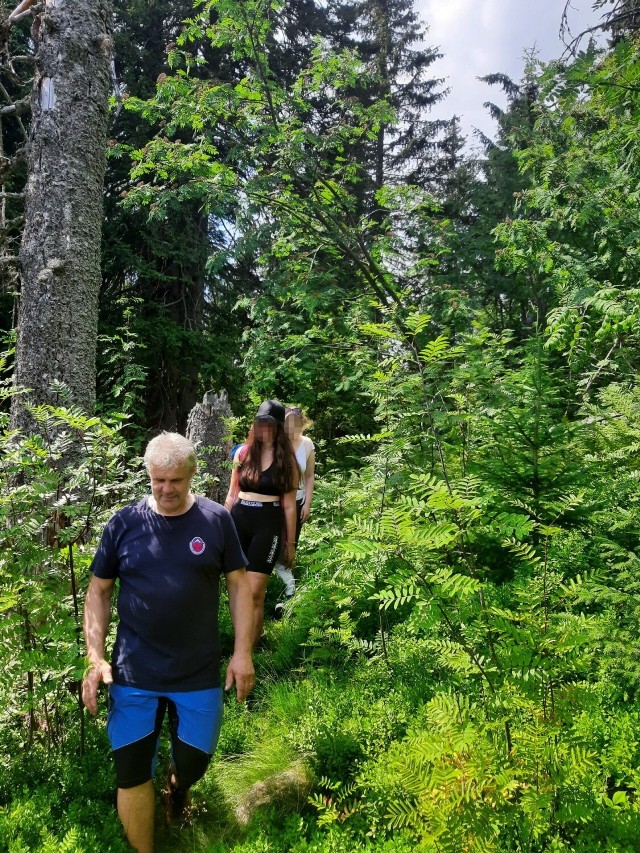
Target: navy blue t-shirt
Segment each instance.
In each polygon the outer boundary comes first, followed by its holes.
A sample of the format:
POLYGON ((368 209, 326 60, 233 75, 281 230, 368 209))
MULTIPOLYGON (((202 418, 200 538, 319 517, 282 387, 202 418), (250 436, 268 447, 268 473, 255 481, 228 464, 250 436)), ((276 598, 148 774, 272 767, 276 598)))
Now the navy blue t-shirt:
POLYGON ((206 498, 198 497, 186 514, 164 517, 151 509, 146 498, 117 512, 107 524, 90 568, 97 578, 120 580, 117 607, 119 620, 112 659, 114 682, 155 691, 192 691, 220 686, 220 647, 218 629, 218 616, 221 574, 240 569, 247 564, 230 513, 222 506, 206 498))

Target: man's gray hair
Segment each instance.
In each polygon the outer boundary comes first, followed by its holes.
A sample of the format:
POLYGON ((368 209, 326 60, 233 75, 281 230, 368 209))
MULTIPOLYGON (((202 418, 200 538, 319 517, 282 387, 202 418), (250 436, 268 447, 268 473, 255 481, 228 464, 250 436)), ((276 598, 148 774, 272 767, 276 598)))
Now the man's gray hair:
POLYGON ((167 468, 176 468, 186 465, 195 472, 197 468, 197 460, 195 448, 191 442, 179 433, 164 431, 149 441, 144 454, 144 464, 149 473, 151 465, 167 468))

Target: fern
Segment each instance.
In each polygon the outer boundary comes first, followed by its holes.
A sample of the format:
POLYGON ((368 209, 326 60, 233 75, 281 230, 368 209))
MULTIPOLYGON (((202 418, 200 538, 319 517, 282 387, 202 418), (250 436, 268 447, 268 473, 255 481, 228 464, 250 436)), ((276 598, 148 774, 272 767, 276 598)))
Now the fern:
POLYGON ((414 585, 409 585, 404 587, 387 589, 381 591, 372 596, 373 601, 377 599, 385 610, 392 606, 395 610, 400 606, 407 604, 417 599, 419 595, 418 588, 414 585))
POLYGON ((525 542, 521 542, 516 539, 505 540, 505 546, 521 560, 532 568, 536 569, 542 562, 534 546, 525 542))

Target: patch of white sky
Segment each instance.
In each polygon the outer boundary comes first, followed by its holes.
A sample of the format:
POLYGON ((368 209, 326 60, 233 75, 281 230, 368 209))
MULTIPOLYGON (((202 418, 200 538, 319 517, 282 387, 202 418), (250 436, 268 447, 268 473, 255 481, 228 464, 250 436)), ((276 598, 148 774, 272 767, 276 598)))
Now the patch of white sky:
MULTIPOLYGON (((415 0, 415 8, 421 20, 428 26, 427 45, 438 49, 444 55, 430 66, 433 77, 444 78, 442 87, 450 90, 446 97, 431 110, 430 119, 450 119, 454 114, 459 117, 462 131, 471 149, 477 144, 474 134, 475 127, 488 137, 495 136, 495 124, 483 104, 488 101, 505 108, 507 100, 501 88, 481 82, 478 78, 495 73, 505 74, 517 83, 522 79, 527 57, 533 55, 542 62, 547 62, 561 57, 566 47, 559 34, 566 0, 415 0)), ((568 22, 571 34, 576 35, 599 22, 599 12, 593 12, 591 0, 573 0, 568 12, 568 22)))

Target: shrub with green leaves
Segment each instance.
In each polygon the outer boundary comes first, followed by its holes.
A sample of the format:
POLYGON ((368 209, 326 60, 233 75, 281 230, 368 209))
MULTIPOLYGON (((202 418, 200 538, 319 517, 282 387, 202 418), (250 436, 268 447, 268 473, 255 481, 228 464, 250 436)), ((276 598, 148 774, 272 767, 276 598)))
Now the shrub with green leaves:
POLYGON ((84 717, 78 689, 84 666, 81 604, 87 580, 87 569, 104 523, 114 510, 131 499, 140 483, 140 474, 131 471, 120 432, 123 420, 115 418, 102 421, 72 408, 45 406, 32 409, 39 433, 23 437, 3 422, 0 440, 0 610, 2 614, 2 642, 0 650, 0 726, 3 742, 17 752, 29 750, 37 740, 59 750, 65 741, 70 724, 82 730, 84 717))
MULTIPOLYGON (((364 466, 327 487, 341 502, 325 509, 320 485, 315 521, 342 531, 337 550, 327 547, 314 557, 297 612, 310 623, 307 642, 309 663, 327 670, 333 660, 369 659, 372 679, 384 668, 406 674, 400 646, 412 644, 413 673, 428 672, 428 678, 413 676, 420 699, 408 737, 397 730, 378 758, 366 754, 358 733, 376 718, 371 700, 358 727, 359 704, 347 689, 341 713, 319 725, 311 762, 328 770, 313 798, 321 823, 343 822, 383 838, 392 830, 408 831, 425 849, 522 850, 562 849, 562 838, 599 838, 605 782, 601 753, 575 724, 575 710, 588 705, 599 675, 602 634, 615 614, 605 602, 614 595, 611 554, 620 553, 621 536, 601 513, 606 454, 598 450, 588 413, 582 411, 578 384, 569 380, 565 366, 544 348, 542 336, 514 352, 508 336, 492 337, 481 329, 460 344, 419 345, 424 325, 416 317, 414 345, 403 347, 396 335, 369 383, 378 407, 378 433, 349 439, 367 451, 364 466), (305 597, 319 604, 314 622, 306 613, 305 597)), ((610 806, 605 823, 623 847, 631 836, 622 827, 634 805, 617 791, 615 808, 624 814, 614 831, 610 806)), ((626 475, 609 467, 607 508, 622 500, 626 475)), ((602 421, 602 430, 614 428, 615 419, 602 421)))

